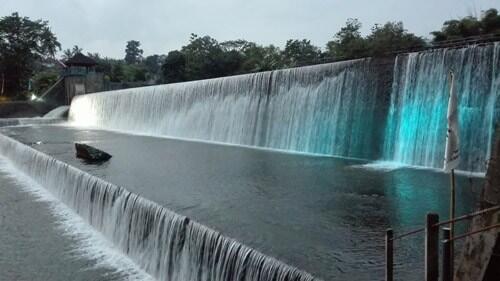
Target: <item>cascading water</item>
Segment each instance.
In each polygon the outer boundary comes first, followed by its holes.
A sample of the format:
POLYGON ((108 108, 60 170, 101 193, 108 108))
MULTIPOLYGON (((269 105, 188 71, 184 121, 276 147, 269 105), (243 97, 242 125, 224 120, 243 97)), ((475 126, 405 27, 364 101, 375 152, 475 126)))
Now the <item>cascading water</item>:
POLYGON ((380 123, 380 106, 376 106, 380 95, 376 66, 370 59, 343 62, 222 78, 94 94, 76 97, 71 104, 70 118, 75 124, 147 134, 212 141, 311 153, 367 158, 377 157, 378 148, 374 147, 375 129, 380 123))
POLYGON ((459 169, 476 172, 484 172, 490 149, 493 129, 499 114, 500 43, 452 49, 443 49, 400 55, 388 64, 377 64, 375 59, 366 59, 183 83, 100 93, 75 97, 70 110, 70 120, 75 124, 136 133, 194 139, 310 153, 394 161, 406 164, 437 168, 442 166, 446 128, 446 111, 448 91, 448 70, 453 69, 456 74, 460 117, 462 162, 459 169), (385 84, 392 77, 392 92, 385 84))
POLYGON ((108 239, 147 272, 159 280, 224 281, 242 280, 249 281, 311 281, 315 279, 309 274, 275 260, 222 235, 215 231, 130 192, 124 189, 83 172, 7 137, 0 134, 0 154, 12 162, 13 166, 26 174, 73 210, 108 239))
POLYGON ((384 159, 414 165, 438 168, 442 167, 444 154, 446 131, 446 115, 449 89, 448 78, 449 69, 454 71, 459 99, 459 109, 461 162, 459 169, 476 172, 485 171, 492 140, 492 133, 500 111, 500 107, 497 103, 500 92, 500 43, 484 45, 476 45, 465 48, 453 49, 444 49, 399 55, 395 62, 393 83, 388 120, 385 136, 384 153, 384 159))

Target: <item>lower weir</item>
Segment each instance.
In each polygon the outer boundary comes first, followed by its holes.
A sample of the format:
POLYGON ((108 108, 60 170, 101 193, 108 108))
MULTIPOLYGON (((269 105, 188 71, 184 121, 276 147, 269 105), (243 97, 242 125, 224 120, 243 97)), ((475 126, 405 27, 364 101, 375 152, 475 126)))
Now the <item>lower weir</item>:
POLYGON ((213 230, 130 192, 123 188, 97 178, 35 150, 8 137, 0 135, 0 152, 18 169, 28 175, 74 211, 101 233, 119 249, 133 260, 144 270, 159 280, 209 280, 220 281, 239 280, 286 281, 291 280, 304 281, 315 280, 311 275, 258 252, 213 230))

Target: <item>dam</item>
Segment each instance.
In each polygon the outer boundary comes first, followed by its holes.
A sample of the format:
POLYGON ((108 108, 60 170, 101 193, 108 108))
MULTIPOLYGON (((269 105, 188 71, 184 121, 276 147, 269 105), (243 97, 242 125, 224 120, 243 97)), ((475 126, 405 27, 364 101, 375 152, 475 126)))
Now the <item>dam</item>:
MULTIPOLYGON (((448 209, 448 176, 439 171, 444 153, 447 96, 447 74, 450 68, 457 72, 462 160, 458 179, 459 214, 472 211, 483 178, 474 176, 485 172, 495 128, 500 116, 500 43, 399 54, 394 58, 371 58, 213 79, 82 95, 73 99, 67 121, 57 123, 23 120, 19 124, 10 119, 0 130, 1 159, 16 171, 32 180, 98 232, 108 244, 154 280, 280 280, 369 280, 383 278, 384 250, 382 233, 389 225, 401 231, 422 224, 425 212, 432 210, 446 217, 448 209), (90 144, 114 155, 108 164, 89 165, 75 158, 73 146, 76 141, 90 144)), ((418 273, 423 270, 421 240, 402 241, 397 274, 398 280, 420 280, 418 273)))

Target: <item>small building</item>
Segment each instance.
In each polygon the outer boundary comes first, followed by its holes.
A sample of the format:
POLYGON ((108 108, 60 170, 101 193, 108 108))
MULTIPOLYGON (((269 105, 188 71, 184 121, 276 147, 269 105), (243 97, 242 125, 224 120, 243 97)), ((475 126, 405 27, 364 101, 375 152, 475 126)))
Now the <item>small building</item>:
POLYGON ((65 66, 63 73, 64 80, 65 96, 64 104, 69 105, 73 97, 78 95, 82 95, 87 93, 98 92, 104 89, 104 74, 96 72, 97 62, 93 59, 80 53, 78 53, 64 62, 65 66))
POLYGON ((78 53, 74 55, 74 56, 70 58, 64 63, 66 67, 65 66, 64 76, 79 75, 86 75, 89 73, 95 73, 95 68, 97 64, 97 62, 93 59, 80 53, 78 53))

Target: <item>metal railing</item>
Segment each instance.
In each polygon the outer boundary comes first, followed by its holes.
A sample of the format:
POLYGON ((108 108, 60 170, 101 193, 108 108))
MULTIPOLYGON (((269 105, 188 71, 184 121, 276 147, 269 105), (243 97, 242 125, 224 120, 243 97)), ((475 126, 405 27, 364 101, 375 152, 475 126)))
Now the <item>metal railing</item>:
MULTIPOLYGON (((481 210, 457 217, 445 221, 439 222, 439 215, 431 213, 427 214, 425 227, 412 230, 396 236, 395 237, 392 229, 387 229, 385 239, 385 252, 386 256, 385 277, 385 281, 394 281, 394 241, 425 231, 425 281, 438 281, 439 275, 439 231, 441 226, 450 225, 462 221, 471 219, 475 217, 496 211, 500 211, 500 205, 481 210)), ((500 227, 500 224, 495 224, 476 230, 452 237, 450 228, 442 228, 443 241, 441 241, 442 245, 442 281, 452 281, 454 270, 453 242, 460 239, 500 227)))

